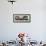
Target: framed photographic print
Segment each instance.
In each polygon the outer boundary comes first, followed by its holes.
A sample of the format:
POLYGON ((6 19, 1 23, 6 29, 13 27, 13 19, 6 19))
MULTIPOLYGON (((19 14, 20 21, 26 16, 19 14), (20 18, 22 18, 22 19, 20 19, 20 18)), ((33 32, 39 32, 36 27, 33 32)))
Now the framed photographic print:
POLYGON ((30 23, 31 21, 31 14, 13 14, 13 22, 16 23, 30 23))

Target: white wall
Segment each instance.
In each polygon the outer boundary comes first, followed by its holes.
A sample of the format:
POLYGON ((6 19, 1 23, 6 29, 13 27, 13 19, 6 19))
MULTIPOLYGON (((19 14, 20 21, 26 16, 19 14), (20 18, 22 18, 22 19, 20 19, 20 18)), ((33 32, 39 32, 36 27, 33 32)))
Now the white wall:
POLYGON ((31 34, 32 39, 38 40, 38 41, 42 40, 46 40, 46 15, 45 10, 46 12, 45 7, 45 0, 17 0, 16 4, 15 2, 12 8, 12 4, 8 2, 6 1, 8 0, 0 0, 0 40, 8 40, 15 39, 17 36, 18 32, 26 32, 30 34, 31 34), (20 14, 18 13, 24 14, 22 13, 27 13, 31 14, 31 23, 13 23, 13 14, 12 16, 13 13, 20 14), (12 10, 13 10, 13 11, 12 12, 12 10))

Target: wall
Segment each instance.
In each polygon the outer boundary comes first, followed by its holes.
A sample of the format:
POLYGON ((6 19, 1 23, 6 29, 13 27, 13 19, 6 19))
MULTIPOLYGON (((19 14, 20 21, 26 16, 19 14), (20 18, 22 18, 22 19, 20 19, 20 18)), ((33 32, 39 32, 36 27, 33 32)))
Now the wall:
POLYGON ((25 32, 31 34, 30 38, 31 36, 31 38, 39 41, 42 40, 46 40, 46 35, 45 37, 46 33, 46 20, 45 22, 46 18, 46 12, 45 14, 46 11, 45 6, 46 8, 45 4, 46 6, 45 1, 46 0, 17 0, 15 4, 14 2, 14 5, 13 5, 6 0, 0 0, 0 40, 8 40, 15 39, 17 36, 18 32, 25 32), (22 13, 20 14, 27 13, 31 14, 31 23, 13 23, 13 13, 18 14, 22 13))

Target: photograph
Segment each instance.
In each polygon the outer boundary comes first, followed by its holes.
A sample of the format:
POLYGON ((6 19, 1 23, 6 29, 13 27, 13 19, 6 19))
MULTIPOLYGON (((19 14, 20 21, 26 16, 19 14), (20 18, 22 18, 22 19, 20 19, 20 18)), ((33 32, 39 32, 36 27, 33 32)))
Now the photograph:
POLYGON ((31 21, 31 14, 13 14, 13 22, 16 23, 30 23, 31 21))

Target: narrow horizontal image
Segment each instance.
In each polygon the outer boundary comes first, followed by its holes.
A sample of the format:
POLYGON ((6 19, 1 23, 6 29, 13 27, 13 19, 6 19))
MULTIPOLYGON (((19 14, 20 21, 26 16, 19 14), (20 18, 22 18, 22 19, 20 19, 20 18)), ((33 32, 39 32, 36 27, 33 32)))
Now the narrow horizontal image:
POLYGON ((30 23, 31 21, 31 14, 13 14, 13 22, 16 23, 30 23))

